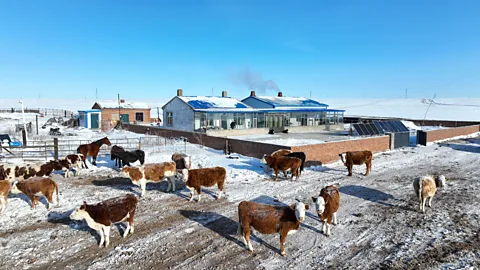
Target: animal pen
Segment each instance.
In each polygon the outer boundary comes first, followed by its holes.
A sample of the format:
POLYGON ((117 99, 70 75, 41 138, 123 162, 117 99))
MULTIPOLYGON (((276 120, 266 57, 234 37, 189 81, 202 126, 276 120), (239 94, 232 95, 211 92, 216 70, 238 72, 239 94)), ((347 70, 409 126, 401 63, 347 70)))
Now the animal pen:
MULTIPOLYGON (((56 138, 44 141, 34 140, 28 142, 28 146, 12 147, 5 146, 0 148, 0 161, 15 159, 20 159, 25 161, 46 160, 62 158, 69 154, 73 154, 77 153, 77 148, 82 144, 88 144, 94 140, 67 140, 56 138)), ((138 138, 128 138, 110 139, 112 146, 117 145, 122 147, 127 151, 141 149, 145 150, 147 147, 150 152, 157 153, 165 153, 172 154, 177 152, 190 155, 199 149, 195 145, 188 143, 188 140, 184 138, 170 138, 154 136, 145 136, 138 138)), ((110 155, 110 147, 104 144, 100 149, 99 156, 105 156, 110 155)))

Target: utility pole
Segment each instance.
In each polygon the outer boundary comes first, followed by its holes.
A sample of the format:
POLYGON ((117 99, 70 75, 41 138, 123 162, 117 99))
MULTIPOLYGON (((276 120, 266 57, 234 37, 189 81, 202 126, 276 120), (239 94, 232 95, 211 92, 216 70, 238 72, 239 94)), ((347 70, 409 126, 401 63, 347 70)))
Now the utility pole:
POLYGON ((157 107, 157 119, 160 120, 159 107, 157 107))
POLYGON ((24 106, 23 101, 19 101, 20 105, 21 103, 21 107, 22 113, 23 123, 25 134, 25 142, 27 139, 27 131, 25 119, 24 106))
POLYGON ((118 97, 118 107, 119 119, 121 122, 121 115, 120 112, 121 114, 120 107, 120 95, 118 94, 117 93, 118 97))
POLYGON ((434 102, 435 96, 436 98, 436 93, 435 93, 430 103, 429 104, 429 105, 425 113, 424 118, 422 122, 422 126, 424 126, 424 122, 425 120, 430 107, 434 102))

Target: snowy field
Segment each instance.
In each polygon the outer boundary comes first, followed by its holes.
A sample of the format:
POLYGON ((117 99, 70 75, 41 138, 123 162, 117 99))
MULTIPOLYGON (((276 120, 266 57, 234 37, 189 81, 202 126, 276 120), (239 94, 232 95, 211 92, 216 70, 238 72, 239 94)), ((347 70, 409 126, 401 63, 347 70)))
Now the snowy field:
MULTIPOLYGON (((424 119, 425 115, 427 111, 426 119, 441 120, 478 121, 480 118, 480 98, 460 98, 438 99, 432 100, 427 98, 425 99, 333 99, 315 98, 320 102, 328 104, 329 108, 346 110, 346 116, 366 116, 389 117, 395 117, 415 119, 424 119)), ((92 99, 43 99, 23 99, 26 108, 50 108, 70 110, 75 112, 78 110, 90 109, 96 101, 92 99)), ((161 107, 174 96, 151 100, 147 100, 125 97, 127 101, 134 101, 145 102, 152 108, 151 114, 152 118, 157 116, 157 112, 156 108, 160 106, 160 114, 162 114, 161 107)), ((19 107, 18 99, 0 99, 0 108, 19 107)), ((238 97, 240 100, 246 97, 238 97)))
MULTIPOLYGON (((166 193, 166 181, 156 184, 147 184, 147 195, 140 200, 135 219, 135 233, 124 239, 120 235, 126 226, 112 227, 111 247, 98 249, 99 236, 82 221, 72 221, 68 217, 72 210, 83 202, 93 203, 128 193, 139 195, 140 190, 127 179, 122 177, 108 156, 99 157, 97 167, 82 171, 80 176, 66 179, 59 175, 53 175, 60 187, 60 204, 48 212, 45 207, 45 198, 37 209, 31 210, 25 195, 9 195, 7 211, 0 217, 0 269, 22 269, 39 268, 62 269, 316 269, 320 267, 328 269, 466 269, 480 266, 480 201, 477 196, 480 189, 480 137, 423 147, 407 148, 375 155, 371 175, 364 177, 365 166, 354 166, 354 177, 347 177, 345 167, 339 162, 325 166, 306 169, 299 181, 281 178, 277 183, 265 174, 258 159, 241 156, 237 159, 228 159, 219 151, 190 145, 193 167, 223 166, 227 169, 226 198, 215 200, 218 191, 216 187, 204 189, 201 203, 187 201, 188 193, 181 181, 177 181, 177 192, 166 193), (332 237, 327 237, 321 233, 321 225, 313 209, 307 211, 307 218, 298 233, 287 236, 286 248, 287 258, 279 255, 279 236, 255 233, 252 242, 255 254, 248 253, 237 235, 237 206, 243 199, 272 204, 291 204, 297 199, 307 202, 313 207, 310 197, 317 196, 321 188, 332 183, 340 183, 341 205, 338 215, 339 224, 332 227, 332 237), (423 214, 418 211, 418 201, 413 192, 412 181, 416 176, 435 173, 446 174, 448 187, 437 192, 431 207, 423 214)), ((169 161, 172 152, 146 149, 146 163, 169 161)))

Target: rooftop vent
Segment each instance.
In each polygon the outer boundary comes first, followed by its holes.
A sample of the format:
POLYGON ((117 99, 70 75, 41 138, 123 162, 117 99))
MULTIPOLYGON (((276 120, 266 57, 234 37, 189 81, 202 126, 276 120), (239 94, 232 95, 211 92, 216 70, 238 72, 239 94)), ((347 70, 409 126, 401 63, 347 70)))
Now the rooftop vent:
POLYGON ((222 91, 222 97, 227 97, 227 91, 222 91))
POLYGON ((183 96, 183 90, 181 89, 177 89, 177 96, 183 96))
POLYGON ((250 97, 251 96, 255 97, 256 95, 255 91, 251 91, 250 97))
POLYGON ((283 97, 283 96, 282 92, 278 92, 278 97, 283 97))

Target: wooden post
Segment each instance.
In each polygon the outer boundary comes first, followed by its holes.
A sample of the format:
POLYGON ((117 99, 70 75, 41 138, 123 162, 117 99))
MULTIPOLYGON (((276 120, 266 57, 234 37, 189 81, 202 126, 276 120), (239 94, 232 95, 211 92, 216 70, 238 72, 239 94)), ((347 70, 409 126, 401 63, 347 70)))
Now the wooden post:
POLYGON ((142 146, 141 139, 140 137, 138 145, 138 149, 141 150, 142 146))
POLYGON ((58 142, 58 138, 54 138, 54 159, 57 160, 58 160, 59 152, 58 142))
POLYGON ((45 160, 47 161, 48 160, 47 157, 47 144, 45 141, 44 146, 44 150, 45 160))
POLYGON ((36 114, 36 134, 39 135, 38 126, 38 114, 36 114))
POLYGON ((225 142, 225 150, 224 151, 225 155, 229 155, 228 143, 228 139, 226 139, 225 142))
POLYGON ((27 146, 27 144, 26 131, 24 128, 22 131, 23 145, 23 146, 27 146))

